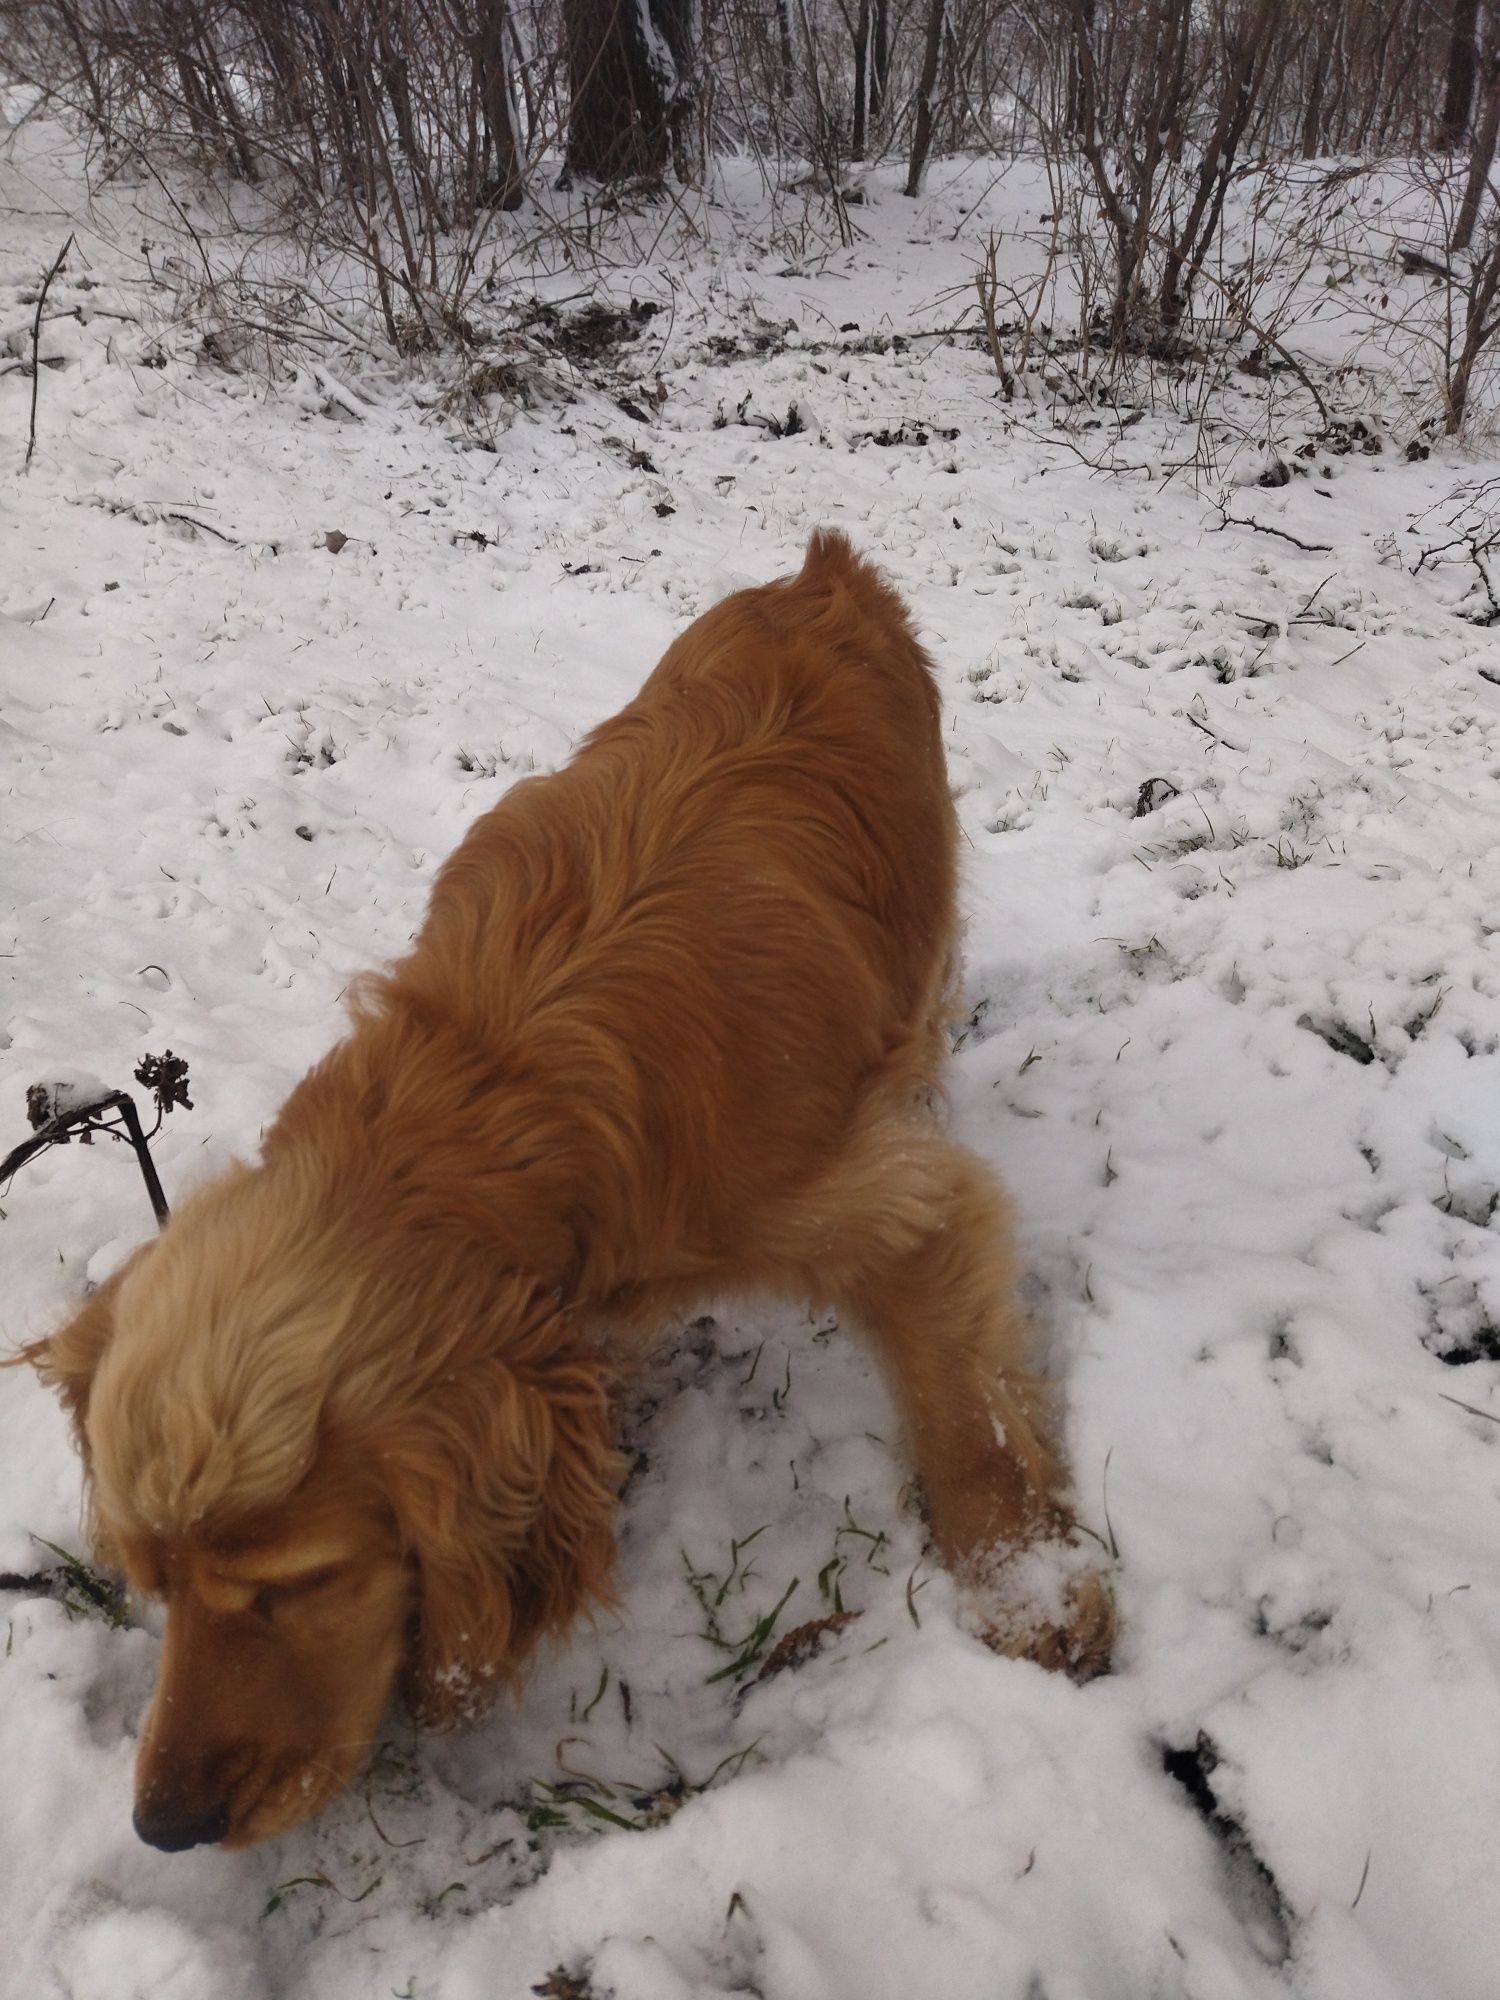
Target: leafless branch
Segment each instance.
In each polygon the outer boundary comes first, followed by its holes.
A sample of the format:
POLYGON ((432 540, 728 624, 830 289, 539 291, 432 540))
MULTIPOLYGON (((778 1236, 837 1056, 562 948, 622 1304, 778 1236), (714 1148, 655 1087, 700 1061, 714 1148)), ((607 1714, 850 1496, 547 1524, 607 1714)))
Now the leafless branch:
POLYGON ((38 396, 40 372, 39 341, 45 303, 50 286, 61 268, 74 241, 75 236, 71 233, 43 279, 36 304, 31 333, 32 381, 28 440, 23 469, 29 469, 35 449, 38 396))

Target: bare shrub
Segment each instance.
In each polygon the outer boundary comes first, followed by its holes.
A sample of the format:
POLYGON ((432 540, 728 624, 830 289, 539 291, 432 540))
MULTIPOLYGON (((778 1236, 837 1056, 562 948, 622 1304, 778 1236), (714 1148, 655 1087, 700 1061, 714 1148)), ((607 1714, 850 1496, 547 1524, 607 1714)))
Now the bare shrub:
POLYGON ((87 125, 98 173, 157 174, 184 165, 265 225, 288 227, 321 264, 357 274, 393 345, 408 350, 469 342, 474 296, 493 277, 495 217, 524 210, 560 166, 570 201, 542 204, 499 239, 519 253, 546 241, 558 262, 598 256, 600 230, 655 206, 661 234, 685 221, 684 188, 711 187, 719 156, 751 156, 776 215, 770 234, 796 257, 855 240, 863 163, 902 156, 913 195, 933 152, 1042 155, 1052 187, 1040 275, 1012 283, 991 254, 970 297, 1004 393, 1013 393, 1034 355, 1060 346, 1055 321, 1077 309, 1063 374, 1084 395, 1101 364, 1118 383, 1140 368, 1196 369, 1209 386, 1237 341, 1273 371, 1296 371, 1282 311, 1332 212, 1320 195, 1294 215, 1283 176, 1296 161, 1404 159, 1441 189, 1443 314, 1421 313, 1418 339, 1437 351, 1445 424, 1468 427, 1498 329, 1493 167, 1500 122, 1500 48, 1491 11, 1462 0, 928 0, 0 0, 5 66, 87 125), (1253 248, 1224 240, 1271 187, 1280 191, 1250 218, 1253 248))
POLYGON ((366 267, 390 338, 400 344, 432 342, 451 334, 477 245, 494 213, 521 205, 530 156, 560 129, 558 76, 537 39, 555 27, 545 8, 523 10, 519 0, 137 0, 126 10, 115 0, 0 0, 0 23, 12 72, 42 88, 52 102, 80 113, 98 141, 97 166, 107 174, 131 163, 184 164, 261 189, 315 246, 354 256, 366 267))

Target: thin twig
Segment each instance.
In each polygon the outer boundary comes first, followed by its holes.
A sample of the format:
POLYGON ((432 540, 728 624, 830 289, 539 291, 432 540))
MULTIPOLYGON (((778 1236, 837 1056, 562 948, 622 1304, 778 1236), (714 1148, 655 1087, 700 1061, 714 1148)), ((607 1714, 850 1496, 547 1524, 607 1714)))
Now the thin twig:
POLYGON ((1206 721, 1192 713, 1190 709, 1179 711, 1191 725, 1197 728, 1223 747, 1241 755, 1248 754, 1248 746, 1240 744, 1221 734, 1206 721))
POLYGON ((1221 532, 1226 527, 1232 525, 1248 529, 1285 540, 1304 552, 1313 553, 1334 553, 1331 545, 1309 543, 1284 530, 1254 521, 1232 516, 1223 510, 1220 526, 1208 532, 1221 532))
POLYGON ((23 469, 29 469, 35 449, 38 394, 40 375, 39 350, 39 338, 44 306, 51 283, 57 274, 74 242, 74 234, 70 232, 69 236, 43 280, 33 321, 31 338, 32 358, 32 385, 28 442, 23 469))
POLYGON ((1445 1392, 1439 1392, 1441 1399, 1451 1403, 1470 1414, 1490 1422, 1500 1423, 1500 1416, 1457 1398, 1453 1397, 1445 1392))
POLYGON ((1368 1880, 1373 1851, 1371 1848, 1367 1852, 1358 1888, 1350 1908, 1357 1908, 1362 1897, 1368 1880))
POLYGON ((161 518, 172 520, 213 535, 230 546, 239 547, 243 545, 233 537, 209 524, 178 510, 162 509, 161 518))

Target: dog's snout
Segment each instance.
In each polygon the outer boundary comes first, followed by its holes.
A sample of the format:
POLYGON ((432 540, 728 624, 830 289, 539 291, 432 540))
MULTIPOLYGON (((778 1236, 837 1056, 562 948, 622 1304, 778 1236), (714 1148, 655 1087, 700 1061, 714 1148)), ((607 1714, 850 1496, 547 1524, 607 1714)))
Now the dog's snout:
POLYGON ((138 1807, 134 1815, 135 1830, 144 1842, 164 1852, 177 1852, 220 1841, 228 1830, 228 1806, 221 1804, 206 1813, 173 1811, 150 1806, 138 1807))

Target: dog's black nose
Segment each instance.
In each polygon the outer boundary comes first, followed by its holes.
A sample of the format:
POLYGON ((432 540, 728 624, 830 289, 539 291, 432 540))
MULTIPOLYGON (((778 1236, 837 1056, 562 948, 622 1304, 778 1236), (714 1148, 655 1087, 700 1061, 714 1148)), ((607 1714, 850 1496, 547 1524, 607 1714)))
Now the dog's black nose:
POLYGON ((199 1845, 216 1843, 223 1838, 228 1826, 228 1808, 220 1804, 209 1813, 196 1815, 172 1814, 149 1808, 138 1808, 134 1815, 135 1830, 143 1841, 162 1851, 173 1852, 183 1851, 199 1845))

